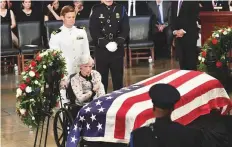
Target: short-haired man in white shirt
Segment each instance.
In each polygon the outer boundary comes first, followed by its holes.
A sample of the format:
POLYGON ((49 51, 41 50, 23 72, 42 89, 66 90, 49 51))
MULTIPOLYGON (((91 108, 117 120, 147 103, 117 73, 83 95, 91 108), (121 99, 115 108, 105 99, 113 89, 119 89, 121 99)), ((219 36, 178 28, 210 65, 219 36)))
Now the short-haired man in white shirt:
MULTIPOLYGON (((78 63, 80 57, 84 55, 90 55, 89 46, 89 44, 86 31, 84 29, 80 29, 75 26, 74 27, 76 14, 75 9, 71 6, 64 6, 61 11, 61 18, 63 21, 63 26, 61 26, 58 30, 53 32, 50 39, 49 43, 50 49, 55 49, 60 50, 62 51, 62 55, 65 59, 67 71, 68 75, 62 80, 61 85, 63 87, 67 86, 67 84, 69 80, 70 75, 79 72, 78 63)), ((66 100, 66 93, 65 89, 61 89, 61 97, 66 100)))

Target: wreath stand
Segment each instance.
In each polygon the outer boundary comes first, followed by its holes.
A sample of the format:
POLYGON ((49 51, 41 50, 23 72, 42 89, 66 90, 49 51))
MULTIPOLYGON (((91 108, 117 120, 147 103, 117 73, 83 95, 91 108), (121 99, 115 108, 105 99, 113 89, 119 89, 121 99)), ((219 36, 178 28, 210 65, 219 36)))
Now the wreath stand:
MULTIPOLYGON (((50 67, 49 66, 48 71, 44 76, 45 80, 43 98, 44 96, 46 101, 44 106, 42 106, 41 98, 40 100, 41 104, 39 109, 38 107, 37 113, 39 116, 37 129, 36 130, 36 134, 34 142, 34 147, 36 147, 38 140, 39 142, 39 147, 41 147, 41 143, 43 138, 43 136, 45 140, 44 143, 44 147, 46 147, 47 143, 48 130, 49 130, 50 117, 52 116, 52 104, 56 103, 56 98, 58 94, 60 96, 60 92, 59 88, 60 82, 60 78, 58 77, 61 77, 58 73, 52 70, 52 67, 50 67), (40 122, 42 122, 41 131, 39 136, 40 122), (46 125, 45 137, 43 135, 44 128, 46 125), (47 123, 46 121, 47 119, 47 123)), ((60 102, 61 102, 61 98, 60 98, 60 102)))

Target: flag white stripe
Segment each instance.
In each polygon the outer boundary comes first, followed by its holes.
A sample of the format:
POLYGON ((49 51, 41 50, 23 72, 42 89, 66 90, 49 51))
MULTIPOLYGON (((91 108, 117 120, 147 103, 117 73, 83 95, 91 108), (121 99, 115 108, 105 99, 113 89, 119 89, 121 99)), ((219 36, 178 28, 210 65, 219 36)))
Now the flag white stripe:
POLYGON ((116 139, 111 136, 109 137, 110 136, 98 137, 84 137, 86 136, 82 137, 85 139, 83 140, 90 141, 99 142, 103 142, 118 143, 123 143, 128 144, 129 142, 129 140, 127 139, 116 139))
POLYGON ((133 96, 135 96, 148 91, 152 85, 159 83, 168 83, 177 78, 180 77, 185 74, 191 72, 186 70, 181 70, 179 71, 174 73, 166 77, 161 80, 141 88, 128 93, 126 93, 120 96, 115 100, 114 101, 111 106, 108 110, 106 116, 105 134, 106 136, 110 136, 114 137, 114 131, 115 127, 116 115, 117 113, 124 101, 133 96))
POLYGON ((221 112, 222 115, 227 109, 228 105, 227 105, 225 106, 224 106, 221 112))

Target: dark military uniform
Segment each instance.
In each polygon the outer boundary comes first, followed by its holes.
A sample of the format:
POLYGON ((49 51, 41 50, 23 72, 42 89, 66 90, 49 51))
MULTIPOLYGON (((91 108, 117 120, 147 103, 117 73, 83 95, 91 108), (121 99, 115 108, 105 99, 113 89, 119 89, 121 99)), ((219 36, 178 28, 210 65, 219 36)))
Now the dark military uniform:
POLYGON ((90 33, 96 46, 95 54, 96 64, 96 70, 99 71, 102 76, 102 81, 104 85, 106 93, 107 92, 108 82, 108 74, 110 69, 112 77, 113 86, 113 90, 117 90, 123 87, 123 67, 124 47, 124 43, 129 33, 129 22, 125 7, 119 4, 115 3, 114 2, 111 6, 107 6, 103 3, 93 6, 92 11, 90 15, 90 33), (118 49, 114 52, 110 52, 105 46, 110 42, 116 42, 118 49))
MULTIPOLYGON (((131 134, 130 147, 202 147, 202 143, 203 135, 201 131, 200 130, 184 126, 171 120, 170 115, 164 115, 163 113, 163 117, 156 118, 155 123, 151 124, 151 125, 134 130, 131 134)), ((172 87, 171 85, 165 84, 157 84, 153 86, 152 86, 149 91, 149 96, 151 97, 153 105, 154 105, 154 112, 158 113, 156 109, 158 108, 164 110, 172 111, 174 107, 174 104, 180 99, 180 95, 176 88, 172 87)))
POLYGON ((166 117, 162 118, 157 118, 154 124, 134 130, 131 135, 130 147, 201 147, 203 135, 201 131, 191 128, 186 127, 180 124, 171 121, 170 117, 166 117))

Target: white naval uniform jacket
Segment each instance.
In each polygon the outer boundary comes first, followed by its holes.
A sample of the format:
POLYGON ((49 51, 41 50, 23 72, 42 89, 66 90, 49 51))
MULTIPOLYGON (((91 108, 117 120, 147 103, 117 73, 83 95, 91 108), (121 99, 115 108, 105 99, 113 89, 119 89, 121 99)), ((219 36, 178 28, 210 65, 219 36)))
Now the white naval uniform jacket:
POLYGON ((66 78, 69 78, 70 75, 76 73, 80 72, 79 71, 78 63, 81 56, 86 55, 90 55, 89 46, 89 44, 86 31, 83 29, 78 29, 77 27, 73 26, 72 28, 68 28, 63 25, 60 29, 62 31, 57 31, 57 34, 56 32, 51 34, 51 37, 49 43, 50 49, 54 49, 61 50, 62 52, 62 56, 65 58, 67 71, 68 75, 66 78))

